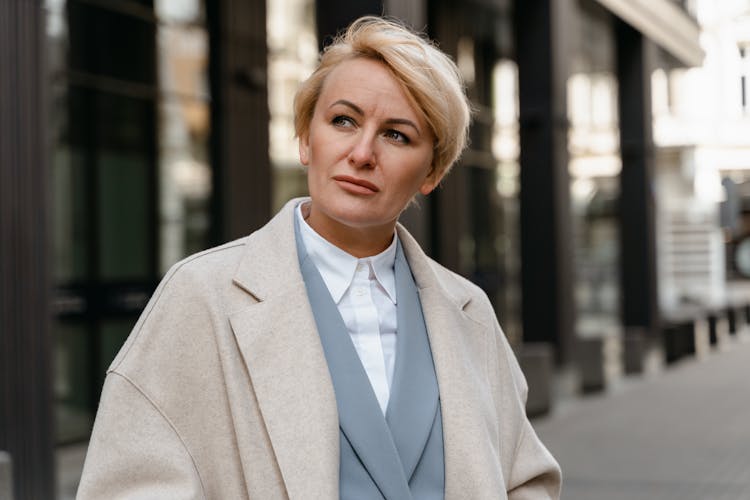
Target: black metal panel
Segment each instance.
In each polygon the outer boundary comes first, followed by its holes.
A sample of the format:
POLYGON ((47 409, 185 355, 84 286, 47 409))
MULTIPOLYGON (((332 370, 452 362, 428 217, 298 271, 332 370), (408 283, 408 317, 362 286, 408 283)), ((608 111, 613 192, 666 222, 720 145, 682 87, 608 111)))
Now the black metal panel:
POLYGON ((567 61, 564 19, 567 2, 555 0, 523 0, 515 3, 515 28, 516 54, 519 70, 520 136, 520 182, 522 314, 524 342, 548 342, 554 345, 558 362, 565 362, 569 357, 569 342, 572 337, 574 319, 572 265, 571 221, 568 166, 566 100, 565 93, 567 61))
POLYGON ((318 41, 320 49, 331 42, 332 38, 339 32, 344 29, 354 20, 364 15, 381 15, 384 13, 383 0, 316 0, 316 14, 318 41))
MULTIPOLYGON (((468 229, 467 185, 469 181, 463 161, 459 161, 430 195, 430 215, 429 236, 431 256, 444 266, 460 274, 467 275, 469 270, 462 265, 461 243, 466 240, 468 229)), ((441 50, 457 60, 459 38, 461 34, 461 8, 453 1, 437 1, 432 3, 429 10, 429 36, 437 41, 441 50)), ((467 28, 465 34, 472 35, 471 30, 467 28)))
POLYGON ((154 30, 155 19, 152 7, 146 6, 140 10, 150 14, 151 18, 125 15, 120 12, 95 3, 76 0, 68 2, 66 6, 69 25, 76 28, 68 30, 69 56, 69 70, 91 75, 98 75, 125 81, 147 85, 154 85, 156 75, 156 58, 154 30))
POLYGON ((653 335, 658 331, 659 319, 657 287, 655 213, 653 185, 654 181, 654 148, 653 144, 650 82, 653 52, 654 48, 642 34, 618 18, 615 25, 617 41, 617 72, 619 84, 619 95, 620 143, 622 159, 622 170, 620 176, 620 228, 622 320, 626 328, 644 328, 648 335, 653 335))
POLYGON ((243 236, 260 227, 267 222, 271 214, 272 175, 269 153, 267 70, 266 17, 265 1, 222 0, 206 2, 210 44, 210 82, 212 99, 211 118, 212 141, 211 150, 215 192, 214 199, 215 231, 213 237, 215 243, 243 236))
POLYGON ((0 449, 9 450, 13 461, 15 499, 53 499, 55 494, 52 443, 51 368, 49 315, 48 192, 48 174, 44 129, 46 80, 43 61, 44 14, 40 3, 21 0, 0 1, 0 152, 0 330, 0 449))

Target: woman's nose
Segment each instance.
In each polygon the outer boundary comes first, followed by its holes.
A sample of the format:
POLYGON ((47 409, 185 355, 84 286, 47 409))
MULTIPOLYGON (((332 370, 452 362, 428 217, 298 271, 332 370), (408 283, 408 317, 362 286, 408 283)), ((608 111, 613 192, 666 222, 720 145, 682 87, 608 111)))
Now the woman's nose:
POLYGON ((375 134, 362 131, 357 137, 349 154, 349 162, 354 166, 358 168, 370 168, 374 167, 376 162, 375 145, 375 134))

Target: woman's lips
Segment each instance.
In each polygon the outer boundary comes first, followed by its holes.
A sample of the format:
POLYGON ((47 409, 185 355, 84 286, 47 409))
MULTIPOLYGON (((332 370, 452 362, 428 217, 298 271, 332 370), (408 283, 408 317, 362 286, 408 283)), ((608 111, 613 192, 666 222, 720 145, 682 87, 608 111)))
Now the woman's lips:
POLYGON ((341 188, 351 193, 368 195, 377 193, 379 189, 377 186, 368 181, 350 176, 340 175, 338 176, 334 176, 333 178, 341 188))

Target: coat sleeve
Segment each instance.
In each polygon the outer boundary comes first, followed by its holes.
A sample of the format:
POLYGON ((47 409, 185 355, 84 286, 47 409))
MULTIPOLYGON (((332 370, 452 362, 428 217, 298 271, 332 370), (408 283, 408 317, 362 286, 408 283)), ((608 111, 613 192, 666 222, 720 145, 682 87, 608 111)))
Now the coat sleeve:
POLYGON ((505 474, 506 489, 509 500, 559 500, 561 490, 561 471, 557 462, 538 437, 526 415, 525 409, 528 392, 528 385, 512 349, 493 312, 494 332, 498 350, 492 358, 496 361, 497 377, 500 381, 498 401, 499 409, 505 416, 510 416, 505 423, 510 435, 506 435, 507 443, 514 443, 505 474))
POLYGON ((92 434, 76 499, 136 499, 149 498, 172 499, 205 499, 201 480, 189 451, 167 418, 151 400, 128 378, 116 372, 110 372, 105 380, 99 410, 92 434))
POLYGON ((559 466, 552 456, 543 445, 527 420, 524 424, 513 464, 511 476, 509 480, 509 487, 508 496, 509 500, 541 500, 552 499, 556 500, 560 498, 561 484, 561 474, 559 466))
POLYGON ((562 478, 560 468, 557 462, 538 437, 525 414, 525 408, 528 392, 528 386, 517 360, 500 327, 496 323, 496 330, 505 348, 506 356, 514 385, 516 390, 523 419, 512 461, 511 474, 507 480, 509 500, 556 500, 560 499, 562 478))

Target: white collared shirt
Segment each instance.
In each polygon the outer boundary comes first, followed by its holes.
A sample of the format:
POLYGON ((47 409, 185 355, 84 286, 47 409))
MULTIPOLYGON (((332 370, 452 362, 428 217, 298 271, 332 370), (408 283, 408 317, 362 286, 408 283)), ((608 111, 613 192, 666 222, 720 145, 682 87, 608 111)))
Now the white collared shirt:
POLYGON ((375 256, 359 259, 330 243, 309 226, 302 215, 300 203, 295 210, 300 224, 300 234, 307 253, 318 270, 341 314, 357 353, 368 377, 382 411, 386 413, 395 364, 397 323, 395 279, 394 269, 397 244, 397 238, 395 234, 391 244, 386 250, 375 256))

